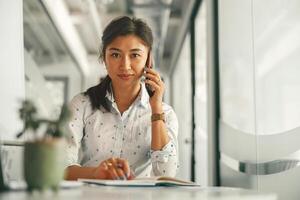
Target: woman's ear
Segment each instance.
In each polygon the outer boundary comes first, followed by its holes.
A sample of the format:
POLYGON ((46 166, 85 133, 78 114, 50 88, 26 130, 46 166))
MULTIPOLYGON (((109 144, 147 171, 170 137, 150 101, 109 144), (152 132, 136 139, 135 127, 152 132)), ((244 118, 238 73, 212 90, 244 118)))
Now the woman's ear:
POLYGON ((104 57, 102 56, 100 59, 101 64, 103 64, 105 68, 106 72, 107 70, 107 64, 104 57))
POLYGON ((106 57, 102 57, 101 62, 102 60, 102 62, 105 66, 105 68, 107 68, 107 64, 105 58, 106 57))
POLYGON ((106 71, 108 70, 108 68, 105 62, 103 61, 104 66, 106 71))
POLYGON ((106 67, 106 60, 105 62, 106 57, 106 53, 102 52, 99 58, 100 58, 100 60, 106 67))

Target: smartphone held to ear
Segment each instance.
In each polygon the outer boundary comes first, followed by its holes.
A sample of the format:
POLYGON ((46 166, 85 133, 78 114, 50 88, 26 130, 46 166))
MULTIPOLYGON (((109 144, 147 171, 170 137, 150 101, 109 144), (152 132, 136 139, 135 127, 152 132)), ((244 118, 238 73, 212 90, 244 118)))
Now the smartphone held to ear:
MULTIPOLYGON (((148 54, 148 55, 145 68, 153 68, 153 58, 151 53, 151 49, 148 54)), ((151 97, 153 96, 155 91, 154 91, 150 85, 146 83, 146 89, 150 97, 151 97)), ((150 78, 145 78, 148 79, 150 78)))

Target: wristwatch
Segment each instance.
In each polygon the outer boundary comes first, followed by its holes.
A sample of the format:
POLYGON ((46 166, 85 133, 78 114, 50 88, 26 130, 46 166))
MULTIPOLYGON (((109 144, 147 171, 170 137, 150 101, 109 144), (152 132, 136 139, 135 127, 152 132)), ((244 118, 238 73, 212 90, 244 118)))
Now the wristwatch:
POLYGON ((155 114, 152 114, 151 119, 152 122, 159 120, 163 120, 161 121, 165 122, 165 113, 160 113, 162 114, 157 113, 153 113, 155 114))

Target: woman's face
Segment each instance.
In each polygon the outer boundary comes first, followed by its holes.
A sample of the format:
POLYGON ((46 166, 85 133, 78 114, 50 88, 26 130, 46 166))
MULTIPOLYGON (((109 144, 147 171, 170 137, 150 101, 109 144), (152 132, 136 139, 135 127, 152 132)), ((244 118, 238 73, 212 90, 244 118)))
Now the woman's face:
POLYGON ((114 39, 107 47, 105 51, 105 59, 104 61, 109 75, 112 80, 112 83, 118 87, 126 87, 135 86, 140 84, 140 79, 143 73, 149 49, 145 44, 139 37, 132 35, 125 36, 120 36, 114 39))

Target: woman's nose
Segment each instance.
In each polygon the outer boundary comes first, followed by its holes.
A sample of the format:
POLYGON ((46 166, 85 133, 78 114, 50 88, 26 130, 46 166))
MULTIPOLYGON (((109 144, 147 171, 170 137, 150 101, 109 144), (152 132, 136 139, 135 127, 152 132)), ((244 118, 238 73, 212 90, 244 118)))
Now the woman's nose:
POLYGON ((131 67, 131 62, 129 57, 125 56, 124 56, 121 63, 120 68, 123 69, 130 69, 131 67))

